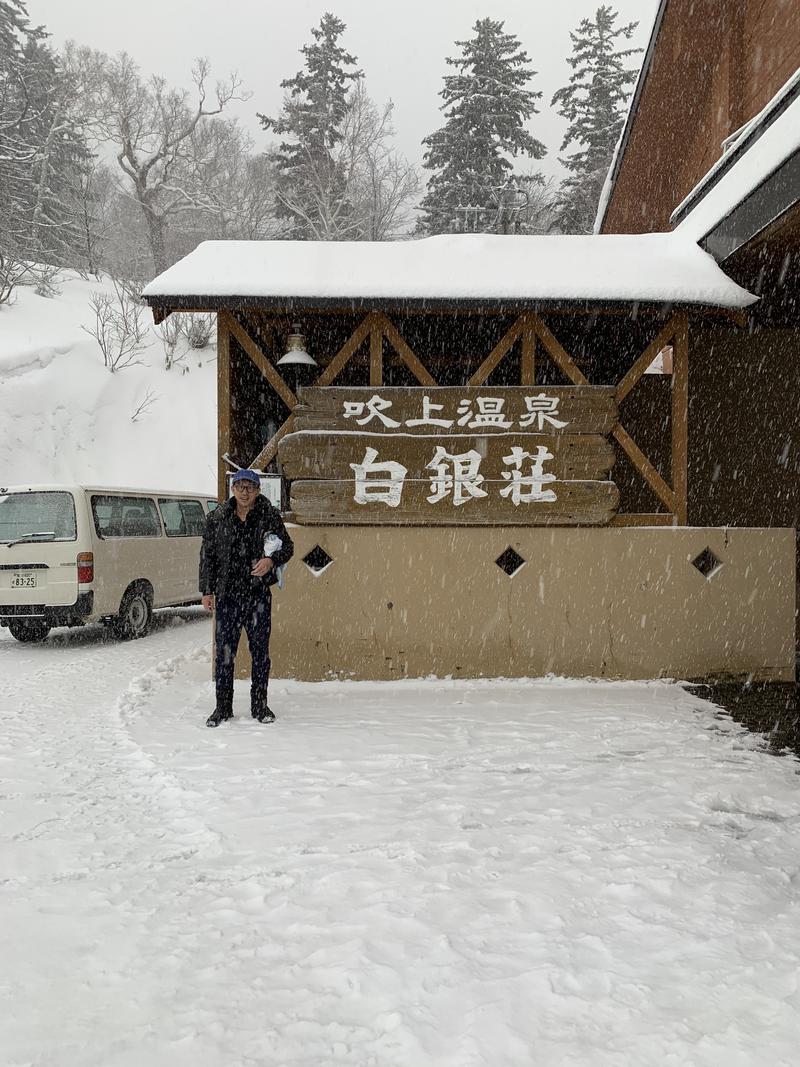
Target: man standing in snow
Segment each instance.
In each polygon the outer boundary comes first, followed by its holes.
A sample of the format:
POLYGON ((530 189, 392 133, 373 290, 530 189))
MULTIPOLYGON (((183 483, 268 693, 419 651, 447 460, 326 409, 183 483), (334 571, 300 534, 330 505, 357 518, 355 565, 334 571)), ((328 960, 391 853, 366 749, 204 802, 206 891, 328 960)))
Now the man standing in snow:
POLYGON ((206 521, 200 555, 199 583, 204 609, 215 612, 215 656, 216 707, 205 724, 212 728, 233 717, 234 662, 243 627, 247 634, 252 662, 251 687, 251 715, 262 724, 276 720, 267 703, 270 664, 269 643, 271 628, 271 587, 277 580, 275 571, 292 557, 294 549, 279 512, 260 492, 260 480, 257 472, 245 468, 232 475, 232 498, 209 515, 206 521), (271 550, 270 541, 277 547, 271 550))

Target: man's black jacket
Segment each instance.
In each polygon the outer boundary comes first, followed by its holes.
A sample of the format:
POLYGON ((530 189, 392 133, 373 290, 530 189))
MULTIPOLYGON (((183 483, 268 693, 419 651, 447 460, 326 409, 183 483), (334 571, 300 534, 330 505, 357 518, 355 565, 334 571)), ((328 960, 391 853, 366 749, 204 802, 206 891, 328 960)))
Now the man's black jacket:
MULTIPOLYGON (((207 515, 200 554, 199 585, 201 594, 224 597, 228 589, 233 564, 232 549, 235 536, 235 524, 241 522, 236 516, 236 501, 231 499, 207 515)), ((252 540, 252 560, 262 559, 264 555, 264 537, 269 533, 274 533, 283 541, 282 547, 272 555, 273 567, 265 578, 257 580, 271 586, 276 583, 275 568, 287 562, 293 555, 294 547, 279 512, 265 497, 258 495, 248 516, 246 527, 252 540)))

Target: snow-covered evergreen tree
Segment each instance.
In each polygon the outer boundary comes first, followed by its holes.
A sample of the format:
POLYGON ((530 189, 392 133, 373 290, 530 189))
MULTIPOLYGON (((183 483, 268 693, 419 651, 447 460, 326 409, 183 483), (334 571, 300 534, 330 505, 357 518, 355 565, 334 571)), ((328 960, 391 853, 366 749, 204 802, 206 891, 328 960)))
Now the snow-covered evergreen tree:
POLYGON ((25 169, 30 166, 35 155, 35 146, 29 143, 27 136, 26 121, 28 110, 28 97, 24 75, 23 49, 29 30, 26 10, 21 0, 0 0, 0 250, 9 253, 19 245, 21 204, 24 195, 25 169))
POLYGON ((514 168, 509 158, 520 155, 539 160, 546 154, 545 146, 528 132, 525 124, 538 110, 535 102, 543 95, 526 87, 536 73, 530 66, 529 58, 515 35, 504 32, 504 22, 486 18, 475 23, 471 40, 455 42, 462 54, 445 62, 457 71, 444 77, 444 87, 439 95, 444 99, 445 125, 422 141, 427 147, 422 165, 432 172, 421 207, 420 231, 433 234, 466 230, 493 231, 497 226, 498 208, 514 168))
POLYGON ((570 34, 574 51, 568 61, 573 70, 569 83, 554 94, 552 103, 569 123, 561 148, 562 152, 573 143, 579 147, 561 161, 570 174, 561 184, 557 201, 557 224, 566 233, 590 233, 592 229, 601 192, 623 124, 626 104, 637 76, 637 69, 627 66, 626 60, 642 49, 621 48, 619 44, 631 38, 638 22, 616 27, 617 14, 608 4, 597 9, 593 20, 583 18, 575 32, 570 34))
POLYGON ((324 13, 318 27, 311 29, 313 43, 303 46, 304 69, 280 84, 287 91, 280 115, 275 119, 258 114, 264 129, 286 137, 272 156, 279 172, 278 195, 278 211, 289 223, 289 235, 297 239, 310 239, 326 232, 327 215, 339 215, 343 206, 345 178, 334 156, 334 149, 343 139, 343 127, 348 110, 348 91, 364 74, 355 68, 356 58, 342 47, 339 40, 346 28, 346 24, 330 13, 324 13))
POLYGON ((26 42, 23 56, 31 110, 27 138, 38 147, 30 169, 25 215, 26 225, 25 241, 29 256, 37 261, 60 265, 79 265, 76 256, 82 257, 82 237, 80 231, 80 203, 84 172, 91 159, 76 111, 75 86, 65 74, 56 55, 42 41, 31 39, 26 42))
POLYGON ((0 220, 0 250, 11 256, 54 265, 70 264, 80 243, 78 213, 82 169, 90 156, 74 109, 75 91, 54 52, 46 45, 42 28, 30 28, 23 0, 0 0, 0 220))

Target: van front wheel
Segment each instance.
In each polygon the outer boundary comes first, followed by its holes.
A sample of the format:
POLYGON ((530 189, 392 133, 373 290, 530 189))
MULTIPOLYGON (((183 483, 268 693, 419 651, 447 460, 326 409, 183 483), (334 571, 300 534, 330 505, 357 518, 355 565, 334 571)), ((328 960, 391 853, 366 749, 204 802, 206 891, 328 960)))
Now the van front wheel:
POLYGON ((24 622, 16 620, 9 622, 8 626, 11 634, 18 641, 24 643, 34 643, 43 641, 48 635, 50 628, 46 623, 39 621, 34 621, 24 622))
POLYGON ((113 623, 114 631, 120 639, 136 639, 144 636, 150 627, 152 616, 152 593, 147 585, 137 585, 129 588, 123 597, 118 614, 115 618, 113 623))

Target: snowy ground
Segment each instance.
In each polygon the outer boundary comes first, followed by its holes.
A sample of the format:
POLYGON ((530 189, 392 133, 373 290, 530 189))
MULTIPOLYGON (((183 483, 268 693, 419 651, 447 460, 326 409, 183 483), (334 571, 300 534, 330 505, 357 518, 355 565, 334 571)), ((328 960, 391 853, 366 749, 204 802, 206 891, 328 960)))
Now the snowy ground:
POLYGON ((246 691, 239 692, 236 720, 213 732, 202 725, 210 705, 207 618, 189 611, 159 614, 153 634, 129 645, 106 640, 102 630, 56 631, 41 647, 24 647, 0 635, 0 682, 3 864, 0 881, 0 1059, 6 1067, 289 1067, 552 1067, 773 1067, 798 1061, 800 928, 800 798, 795 757, 775 758, 710 705, 670 684, 554 682, 273 683, 274 726, 259 726, 246 717, 246 691))

